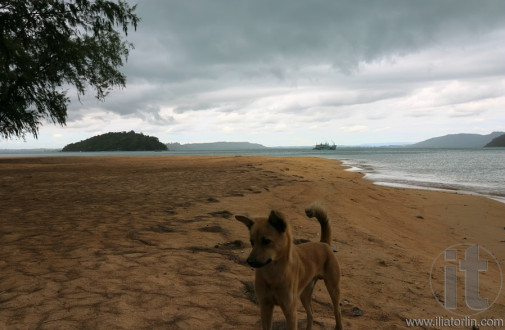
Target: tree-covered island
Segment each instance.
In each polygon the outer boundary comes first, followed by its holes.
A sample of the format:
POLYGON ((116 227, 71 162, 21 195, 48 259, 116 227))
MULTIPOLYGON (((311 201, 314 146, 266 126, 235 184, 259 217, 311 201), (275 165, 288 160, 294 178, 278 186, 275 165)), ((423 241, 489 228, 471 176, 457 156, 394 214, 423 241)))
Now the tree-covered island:
POLYGON ((159 141, 157 137, 148 136, 141 133, 136 133, 133 131, 128 132, 112 132, 92 137, 88 139, 75 143, 69 144, 62 149, 63 152, 82 152, 105 151, 161 151, 168 150, 167 146, 159 141))

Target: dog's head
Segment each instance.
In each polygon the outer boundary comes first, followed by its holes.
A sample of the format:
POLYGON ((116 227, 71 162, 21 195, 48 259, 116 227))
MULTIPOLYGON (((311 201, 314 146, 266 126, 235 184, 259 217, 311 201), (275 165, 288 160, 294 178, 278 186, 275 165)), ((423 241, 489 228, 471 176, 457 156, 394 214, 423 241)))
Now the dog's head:
POLYGON ((272 210, 268 218, 250 218, 246 216, 237 215, 235 218, 246 225, 249 229, 250 233, 250 240, 252 247, 252 251, 247 259, 247 263, 254 268, 260 268, 287 255, 291 245, 291 236, 288 224, 282 214, 272 210))

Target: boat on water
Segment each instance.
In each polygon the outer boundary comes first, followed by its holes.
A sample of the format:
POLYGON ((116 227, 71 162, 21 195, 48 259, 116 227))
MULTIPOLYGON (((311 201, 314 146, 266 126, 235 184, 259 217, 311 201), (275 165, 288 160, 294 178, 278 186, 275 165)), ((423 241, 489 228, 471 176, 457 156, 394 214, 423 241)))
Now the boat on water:
POLYGON ((316 144, 316 146, 312 149, 315 150, 336 150, 336 145, 333 143, 331 146, 328 142, 324 143, 316 144))

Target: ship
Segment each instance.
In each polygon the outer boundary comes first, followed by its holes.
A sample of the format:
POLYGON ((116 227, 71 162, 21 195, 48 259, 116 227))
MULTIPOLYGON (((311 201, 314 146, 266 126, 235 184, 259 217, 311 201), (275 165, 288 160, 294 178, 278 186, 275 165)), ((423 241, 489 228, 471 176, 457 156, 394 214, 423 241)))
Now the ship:
POLYGON ((331 146, 329 143, 325 142, 325 143, 316 144, 316 146, 312 149, 315 150, 336 150, 336 146, 334 142, 331 146))

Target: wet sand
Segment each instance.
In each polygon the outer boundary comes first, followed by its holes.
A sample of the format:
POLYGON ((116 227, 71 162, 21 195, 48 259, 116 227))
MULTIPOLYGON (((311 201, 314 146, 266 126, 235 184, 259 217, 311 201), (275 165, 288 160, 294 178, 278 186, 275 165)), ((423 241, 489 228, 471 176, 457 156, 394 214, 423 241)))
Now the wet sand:
MULTIPOLYGON (((254 271, 244 263, 250 249, 247 229, 233 218, 235 214, 265 215, 273 208, 282 211, 290 219, 295 239, 318 241, 320 229, 316 221, 305 217, 303 211, 308 204, 317 200, 326 207, 332 223, 333 239, 343 274, 341 282, 344 327, 351 329, 378 328, 406 328, 405 319, 455 316, 449 313, 434 299, 430 286, 430 270, 435 259, 446 247, 461 243, 479 244, 491 251, 505 270, 505 204, 481 197, 429 191, 400 189, 374 185, 359 174, 345 171, 338 161, 316 158, 293 158, 194 156, 161 156, 157 157, 88 157, 0 158, 0 329, 260 329, 259 312, 253 293, 254 271)), ((334 324, 329 297, 323 283, 319 281, 313 293, 314 329, 331 329, 334 324)), ((502 291, 494 305, 474 318, 502 318, 505 313, 505 299, 502 291)), ((496 269, 479 277, 482 290, 494 291, 498 285, 496 269)), ((274 316, 274 328, 283 329, 285 319, 277 307, 274 316)), ((444 277, 438 273, 433 276, 435 291, 439 290, 444 277)), ((299 327, 305 327, 305 313, 299 303, 299 327)))

